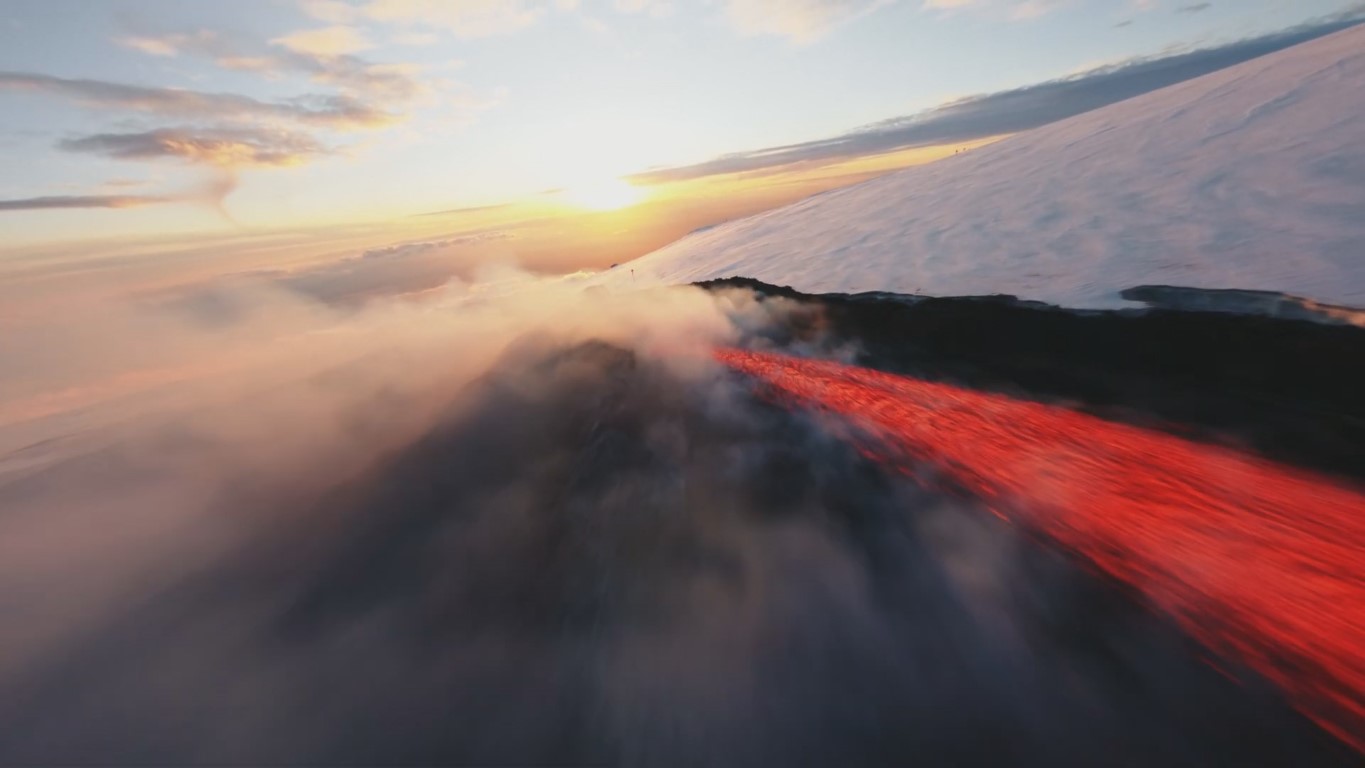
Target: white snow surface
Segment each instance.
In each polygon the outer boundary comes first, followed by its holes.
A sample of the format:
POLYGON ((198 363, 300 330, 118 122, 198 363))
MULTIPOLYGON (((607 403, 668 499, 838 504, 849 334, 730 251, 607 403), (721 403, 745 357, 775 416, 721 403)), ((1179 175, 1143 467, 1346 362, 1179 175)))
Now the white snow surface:
POLYGON ((1116 292, 1141 283, 1280 291, 1335 304, 1365 307, 1365 26, 1359 26, 1199 78, 1008 138, 997 143, 695 233, 612 271, 606 281, 682 283, 740 275, 811 292, 889 291, 938 295, 1006 293, 1072 307, 1130 306, 1116 292))

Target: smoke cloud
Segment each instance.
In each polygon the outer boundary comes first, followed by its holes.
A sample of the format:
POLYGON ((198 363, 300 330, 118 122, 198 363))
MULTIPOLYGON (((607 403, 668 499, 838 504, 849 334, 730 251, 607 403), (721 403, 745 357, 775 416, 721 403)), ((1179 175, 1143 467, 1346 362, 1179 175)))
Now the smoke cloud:
POLYGON ((481 271, 420 299, 384 298, 344 309, 267 281, 217 283, 225 314, 117 296, 73 312, 7 318, 0 343, 0 597, 6 619, 0 651, 0 763, 695 764, 1101 763, 1118 753, 1144 764, 1344 759, 1267 690, 1244 690, 1208 667, 1191 645, 1134 600, 984 514, 973 500, 925 490, 860 456, 821 417, 777 408, 710 360, 714 345, 735 344, 838 353, 815 311, 740 291, 712 295, 690 287, 616 295, 574 279, 540 280, 509 270, 481 271))

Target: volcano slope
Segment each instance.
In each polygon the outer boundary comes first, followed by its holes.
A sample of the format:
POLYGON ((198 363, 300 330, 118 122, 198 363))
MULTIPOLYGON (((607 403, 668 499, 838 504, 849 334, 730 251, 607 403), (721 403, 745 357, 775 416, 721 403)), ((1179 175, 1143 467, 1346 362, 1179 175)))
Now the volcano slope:
POLYGON ((1365 478, 1365 332, 1357 327, 1216 312, 1164 310, 1077 311, 1003 295, 937 298, 886 293, 808 294, 746 278, 730 278, 697 284, 712 291, 741 290, 776 303, 784 320, 767 337, 778 349, 799 345, 823 357, 838 354, 862 366, 1032 399, 1061 403, 1111 420, 1161 428, 1203 441, 1247 449, 1271 458, 1360 480, 1365 478))
POLYGON ((1365 143, 1365 112, 1358 108, 1365 76, 1365 24, 1019 134, 977 149, 698 231, 604 276, 603 283, 628 287, 637 280, 681 284, 741 275, 812 292, 890 291, 955 296, 1000 292, 1074 308, 1122 308, 1122 292, 1146 285, 1278 292, 1332 305, 1365 307, 1365 166, 1357 149, 1365 143))
MULTIPOLYGON (((908 366, 913 376, 896 376, 864 367, 763 352, 720 350, 718 360, 761 381, 773 401, 834 413, 863 452, 931 486, 959 487, 983 500, 998 517, 1021 525, 1147 594, 1217 654, 1250 664, 1276 681, 1303 711, 1358 750, 1365 751, 1365 541, 1365 489, 1357 482, 1275 463, 1245 451, 1190 438, 1193 430, 1150 418, 1153 410, 1222 404, 1214 419, 1233 419, 1266 444, 1289 423, 1300 429, 1294 440, 1272 442, 1283 454, 1308 460, 1337 461, 1359 474, 1348 425, 1360 423, 1350 390, 1283 382, 1275 375, 1296 361, 1284 349, 1355 357, 1365 337, 1357 328, 1334 332, 1314 324, 1184 312, 1075 314, 1005 296, 941 300, 889 295, 804 297, 786 289, 738 281, 814 310, 817 321, 803 325, 843 327, 836 340, 874 321, 877 352, 861 355, 877 366, 908 366), (1161 349, 1149 362, 1210 358, 1220 365, 1222 392, 1205 392, 1160 367, 1119 366, 1121 373, 1142 374, 1137 390, 1110 391, 1109 419, 1035 401, 1043 392, 1021 390, 1010 371, 1023 364, 1059 375, 1036 382, 1055 391, 1111 376, 1106 353, 1116 348, 1161 349), (951 360, 981 381, 1009 384, 1007 395, 934 380, 951 360), (1003 351, 995 337, 958 336, 963 319, 992 317, 997 328, 1009 327, 1003 351), (1060 332, 1074 344, 1051 344, 1045 331, 1060 332)), ((1297 375, 1328 376, 1351 371, 1318 364, 1291 367, 1297 375)))
MULTIPOLYGON (((1249 669, 1219 661, 1134 590, 999 519, 971 493, 926 486, 861 453, 828 419, 758 397, 749 379, 714 368, 676 367, 611 345, 530 343, 452 403, 437 426, 376 464, 366 475, 309 498, 254 498, 238 488, 219 501, 281 520, 236 554, 163 589, 0 689, 0 761, 7 763, 684 764, 1353 765, 1360 756, 1293 709, 1280 688, 1249 669)), ((1098 406, 1154 419, 1175 413, 1187 379, 1149 361, 1119 369, 1118 382, 1149 373, 1129 389, 1105 389, 1102 367, 1046 333, 1047 311, 992 300, 910 304, 893 297, 808 297, 753 285, 783 321, 743 339, 742 346, 809 351, 861 346, 860 361, 1047 396, 1096 392, 1098 406), (920 342, 906 329, 936 316, 955 320, 921 337, 932 340, 979 314, 983 328, 1007 318, 1013 344, 920 342), (907 325, 887 319, 905 311, 918 320, 907 325)), ((1288 416, 1260 430, 1255 387, 1208 427, 1242 423, 1254 437, 1283 433, 1288 416)), ((1344 461, 1342 444, 1311 428, 1287 452, 1326 465, 1344 461)), ((1274 391, 1283 408, 1329 408, 1332 390, 1274 391)), ((1124 337, 1101 334, 1100 350, 1124 337)))

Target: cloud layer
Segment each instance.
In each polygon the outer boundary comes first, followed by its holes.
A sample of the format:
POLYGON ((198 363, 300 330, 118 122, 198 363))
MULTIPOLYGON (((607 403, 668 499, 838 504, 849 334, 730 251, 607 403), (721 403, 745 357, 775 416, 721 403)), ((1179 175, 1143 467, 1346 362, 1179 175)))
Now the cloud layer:
MULTIPOLYGON (((430 302, 379 302, 351 313, 262 285, 220 284, 239 310, 210 323, 163 306, 99 301, 76 312, 12 318, 0 342, 0 596, 8 621, 0 654, 0 763, 213 764, 932 764, 1091 765, 1120 752, 1137 764, 1331 763, 1333 753, 1272 694, 1228 680, 1150 610, 965 499, 930 491, 880 470, 821 419, 771 406, 709 361, 714 343, 823 345, 820 313, 741 292, 711 296, 690 287, 619 295, 507 273, 454 284, 430 302)), ((358 258, 382 263, 428 247, 411 244, 358 258)))

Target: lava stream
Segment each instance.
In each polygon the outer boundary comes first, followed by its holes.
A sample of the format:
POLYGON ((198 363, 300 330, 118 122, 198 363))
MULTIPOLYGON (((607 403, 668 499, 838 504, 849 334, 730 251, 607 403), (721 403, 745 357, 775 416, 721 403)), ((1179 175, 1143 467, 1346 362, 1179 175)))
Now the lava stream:
POLYGON ((978 495, 998 515, 1042 533, 1122 581, 1137 588, 1214 653, 1241 661, 1278 685, 1302 712, 1355 748, 1365 753, 1365 495, 1321 476, 1232 451, 1101 419, 1066 409, 834 363, 730 349, 716 352, 720 362, 769 384, 780 397, 840 414, 864 435, 862 451, 925 478, 927 468, 978 495))

